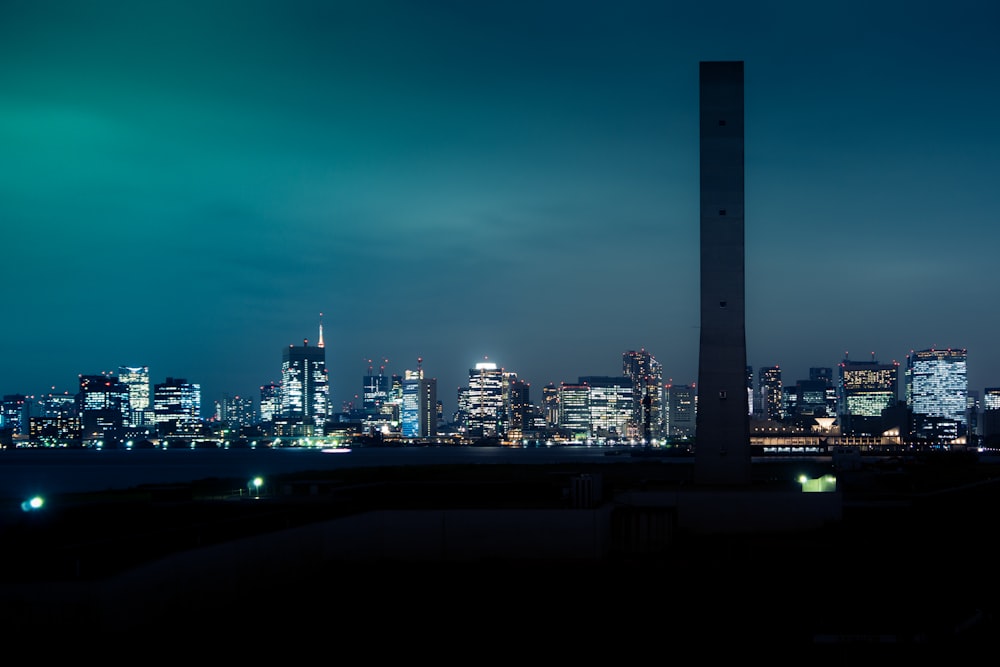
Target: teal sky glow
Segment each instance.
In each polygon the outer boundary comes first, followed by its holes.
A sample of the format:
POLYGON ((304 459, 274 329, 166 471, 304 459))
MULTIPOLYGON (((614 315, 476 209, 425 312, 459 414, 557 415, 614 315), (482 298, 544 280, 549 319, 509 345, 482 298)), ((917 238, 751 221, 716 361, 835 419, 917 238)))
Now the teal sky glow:
POLYGON ((421 357, 449 414, 470 367, 487 356, 539 388, 586 375, 619 375, 624 350, 646 348, 676 383, 696 382, 698 338, 698 61, 738 59, 746 62, 747 344, 750 365, 781 365, 787 385, 807 376, 809 366, 835 366, 844 357, 902 361, 911 348, 967 347, 971 390, 1000 385, 1000 348, 992 276, 1000 240, 997 222, 1000 127, 992 120, 1000 103, 1000 6, 986 2, 656 2, 316 0, 167 2, 8 0, 0 5, 0 206, 7 316, 1 330, 0 394, 75 390, 77 374, 148 364, 154 383, 172 375, 202 384, 206 405, 225 394, 254 395, 261 384, 278 378, 281 348, 315 338, 322 311, 334 406, 358 394, 369 359, 400 375, 421 357))

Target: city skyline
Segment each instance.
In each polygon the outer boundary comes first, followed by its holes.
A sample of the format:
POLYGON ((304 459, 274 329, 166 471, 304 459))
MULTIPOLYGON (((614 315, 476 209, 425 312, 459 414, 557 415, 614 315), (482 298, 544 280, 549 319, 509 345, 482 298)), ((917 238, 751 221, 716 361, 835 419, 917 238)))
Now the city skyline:
POLYGON ((422 362, 448 411, 476 362, 488 358, 539 388, 589 375, 620 375, 622 352, 645 348, 663 365, 665 381, 696 383, 698 348, 698 62, 737 59, 746 62, 747 362, 755 368, 779 365, 788 384, 848 358, 903 362, 911 349, 965 347, 970 391, 1000 385, 1000 347, 994 343, 991 284, 984 276, 1000 239, 993 220, 1000 131, 987 121, 1000 95, 993 83, 1000 50, 992 31, 1000 10, 980 3, 850 3, 822 11, 787 2, 671 5, 628 1, 611 6, 556 2, 464 6, 447 3, 205 3, 189 6, 44 1, 0 8, 0 55, 5 96, 0 102, 0 214, 6 234, 2 277, 14 314, 0 336, 8 355, 0 369, 2 394, 75 390, 77 375, 147 365, 153 382, 176 376, 201 384, 206 405, 224 395, 251 395, 280 376, 281 348, 315 339, 322 311, 333 410, 359 392, 370 362, 398 375, 422 362))
MULTIPOLYGON (((805 375, 792 377, 783 371, 780 364, 765 366, 747 365, 747 380, 754 392, 749 409, 757 419, 767 418, 765 406, 753 407, 752 403, 758 398, 766 383, 777 379, 779 395, 771 399, 776 409, 781 407, 780 390, 794 390, 797 384, 813 382, 817 371, 829 380, 829 387, 837 387, 840 366, 867 366, 873 363, 880 367, 897 366, 897 380, 896 401, 908 403, 910 398, 906 394, 906 374, 915 359, 960 357, 963 361, 963 384, 970 395, 975 395, 981 403, 989 390, 1000 391, 997 385, 975 387, 968 383, 965 362, 967 351, 963 348, 931 348, 912 349, 902 361, 894 360, 885 361, 873 356, 861 359, 845 357, 834 364, 810 366, 805 375)), ((169 374, 159 377, 146 366, 133 367, 121 364, 114 370, 78 374, 78 383, 63 390, 53 385, 50 390, 28 395, 37 400, 49 395, 75 395, 80 389, 79 382, 86 378, 113 376, 134 390, 132 383, 140 379, 135 372, 142 371, 146 384, 140 383, 139 406, 149 405, 149 391, 155 385, 176 379, 169 374)), ((287 384, 285 367, 290 354, 299 355, 307 354, 310 349, 326 351, 322 345, 309 347, 309 339, 304 339, 302 346, 291 345, 282 349, 282 360, 278 381, 268 382, 246 393, 224 392, 215 397, 207 397, 201 403, 201 417, 210 418, 219 402, 232 398, 251 399, 255 413, 261 412, 263 393, 287 384)), ((418 357, 417 364, 399 371, 386 367, 380 369, 373 365, 358 379, 357 389, 350 402, 355 410, 363 409, 363 395, 367 388, 366 382, 369 377, 397 378, 401 382, 411 377, 424 377, 423 359, 418 357)), ((456 388, 456 394, 473 386, 480 367, 493 367, 499 372, 510 372, 530 389, 531 383, 519 369, 507 368, 484 359, 477 361, 464 371, 463 380, 456 388)), ((550 386, 585 384, 600 379, 631 379, 627 370, 620 367, 618 371, 603 374, 583 373, 552 382, 550 386)), ((631 362, 625 358, 637 353, 646 354, 660 367, 660 363, 652 351, 641 348, 622 352, 620 356, 623 366, 631 362)), ((691 387, 697 391, 697 381, 681 382, 665 375, 661 387, 691 387)), ((457 403, 451 405, 438 394, 439 401, 445 408, 445 421, 458 407, 457 403)), ((530 396, 531 403, 537 405, 543 403, 541 384, 530 396)), ((337 415, 346 405, 329 403, 326 414, 337 415)), ((2 395, 17 395, 25 392, 3 391, 2 395)), ((437 383, 437 377, 426 372, 427 379, 437 383)), ((201 384, 195 377, 191 383, 200 388, 201 384)))

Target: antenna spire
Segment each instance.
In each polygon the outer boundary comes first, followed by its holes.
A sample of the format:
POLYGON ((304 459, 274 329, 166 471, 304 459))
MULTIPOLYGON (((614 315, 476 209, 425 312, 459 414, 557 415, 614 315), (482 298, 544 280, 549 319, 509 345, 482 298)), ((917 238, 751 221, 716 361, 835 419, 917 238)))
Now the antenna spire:
POLYGON ((322 348, 326 346, 324 344, 323 333, 323 323, 322 321, 323 315, 322 311, 319 315, 320 318, 319 323, 319 332, 318 347, 322 348))

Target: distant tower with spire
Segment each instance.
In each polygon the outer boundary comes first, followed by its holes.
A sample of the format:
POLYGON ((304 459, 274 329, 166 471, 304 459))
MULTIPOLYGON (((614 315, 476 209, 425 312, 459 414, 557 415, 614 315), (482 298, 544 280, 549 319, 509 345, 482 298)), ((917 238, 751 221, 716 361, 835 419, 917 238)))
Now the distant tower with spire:
POLYGON ((323 436, 329 414, 329 380, 325 360, 325 349, 321 312, 318 345, 310 347, 306 338, 301 347, 290 345, 283 350, 282 358, 280 396, 280 413, 274 424, 280 435, 295 436, 323 436))
POLYGON ((436 378, 426 378, 422 367, 423 357, 417 357, 417 371, 406 370, 402 387, 402 401, 400 413, 400 425, 402 437, 413 438, 427 438, 437 436, 437 415, 436 378))

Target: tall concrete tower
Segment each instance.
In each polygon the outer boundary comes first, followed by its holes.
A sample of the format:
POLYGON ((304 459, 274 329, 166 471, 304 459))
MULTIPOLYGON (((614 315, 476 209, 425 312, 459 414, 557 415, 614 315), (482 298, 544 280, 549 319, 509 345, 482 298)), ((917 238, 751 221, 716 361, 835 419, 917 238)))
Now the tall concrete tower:
POLYGON ((751 482, 751 465, 746 387, 744 238, 744 69, 742 61, 700 62, 700 248, 701 315, 695 446, 695 477, 697 482, 709 484, 743 484, 751 482))

